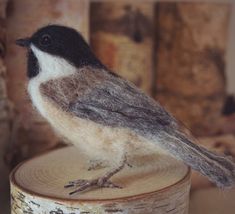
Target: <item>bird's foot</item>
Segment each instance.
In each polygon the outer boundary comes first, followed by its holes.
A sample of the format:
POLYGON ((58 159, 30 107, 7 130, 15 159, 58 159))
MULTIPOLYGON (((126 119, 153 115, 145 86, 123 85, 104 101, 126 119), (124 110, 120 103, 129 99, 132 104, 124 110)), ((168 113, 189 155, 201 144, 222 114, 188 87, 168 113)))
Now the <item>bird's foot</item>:
POLYGON ((81 179, 74 181, 69 182, 69 184, 65 186, 65 188, 74 187, 79 187, 76 190, 69 193, 70 195, 81 192, 86 191, 97 188, 117 188, 121 189, 122 187, 116 184, 115 184, 109 180, 104 179, 104 177, 99 177, 101 178, 91 180, 87 180, 81 179))
POLYGON ((117 188, 121 189, 122 187, 110 181, 110 178, 117 173, 123 169, 126 163, 126 159, 125 159, 122 164, 117 168, 107 173, 103 176, 99 178, 90 180, 83 179, 79 179, 74 181, 70 181, 67 185, 63 186, 66 188, 77 187, 79 188, 69 193, 70 195, 81 192, 87 191, 92 189, 101 188, 117 188))

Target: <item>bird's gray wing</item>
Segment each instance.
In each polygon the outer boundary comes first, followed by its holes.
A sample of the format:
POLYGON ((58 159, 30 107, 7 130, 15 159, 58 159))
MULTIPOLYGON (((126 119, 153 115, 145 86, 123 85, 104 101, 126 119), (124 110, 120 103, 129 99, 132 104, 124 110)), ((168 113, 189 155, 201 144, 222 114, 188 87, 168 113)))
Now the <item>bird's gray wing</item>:
POLYGON ((158 131, 176 128, 177 124, 174 118, 168 113, 155 101, 133 85, 133 84, 110 72, 106 71, 85 68, 79 70, 76 74, 48 81, 42 84, 40 88, 42 93, 59 107, 72 114, 80 118, 87 119, 105 126, 128 128, 140 134, 152 134, 158 131))
POLYGON ((101 83, 96 85, 93 89, 81 96, 69 104, 69 108, 68 110, 78 117, 87 119, 106 126, 119 127, 128 128, 139 133, 145 134, 154 134, 157 130, 162 131, 176 126, 175 119, 168 113, 155 101, 136 88, 134 85, 123 79, 118 77, 110 77, 101 83))

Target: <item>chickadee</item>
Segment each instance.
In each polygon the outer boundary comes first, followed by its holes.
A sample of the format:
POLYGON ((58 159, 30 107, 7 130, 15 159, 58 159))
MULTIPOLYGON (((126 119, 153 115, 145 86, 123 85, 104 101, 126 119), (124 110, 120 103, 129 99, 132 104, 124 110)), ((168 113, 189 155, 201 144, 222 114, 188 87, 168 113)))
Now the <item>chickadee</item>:
POLYGON ((91 180, 78 180, 70 183, 65 187, 79 186, 71 194, 85 190, 92 187, 120 187, 110 181, 110 178, 124 167, 129 150, 127 148, 136 144, 145 148, 149 147, 163 150, 206 176, 219 187, 229 187, 235 184, 235 165, 230 159, 213 153, 200 146, 193 143, 193 138, 184 132, 182 126, 157 102, 145 94, 131 83, 107 69, 96 57, 80 34, 75 29, 56 25, 50 25, 40 29, 29 38, 16 40, 16 44, 28 48, 28 68, 27 75, 29 79, 28 90, 33 104, 41 114, 54 128, 57 132, 88 155, 92 157, 110 155, 112 160, 120 164, 111 171, 99 178, 91 180))

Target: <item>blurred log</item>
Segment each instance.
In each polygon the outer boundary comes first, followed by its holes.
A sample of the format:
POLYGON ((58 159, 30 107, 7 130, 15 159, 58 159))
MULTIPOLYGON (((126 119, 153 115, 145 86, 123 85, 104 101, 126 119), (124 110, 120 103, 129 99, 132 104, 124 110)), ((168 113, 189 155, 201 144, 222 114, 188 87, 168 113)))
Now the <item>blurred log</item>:
POLYGON ((27 82, 26 71, 26 54, 24 50, 15 45, 15 40, 19 38, 30 36, 34 32, 40 27, 51 23, 62 24, 73 27, 78 30, 87 38, 88 36, 88 25, 89 21, 88 17, 89 9, 89 2, 85 0, 70 0, 66 1, 62 0, 43 0, 39 1, 25 0, 11 0, 8 6, 7 33, 8 39, 7 45, 9 46, 6 59, 8 70, 8 87, 9 95, 14 104, 15 108, 16 114, 13 126, 16 127, 12 146, 16 151, 9 160, 10 164, 14 165, 23 159, 27 158, 35 154, 46 150, 55 146, 58 142, 58 140, 51 129, 45 121, 39 116, 37 112, 32 109, 31 102, 27 96, 26 87, 27 82))
POLYGON ((130 163, 132 167, 127 166, 119 173, 112 178, 113 182, 124 187, 121 189, 109 188, 95 189, 88 191, 71 195, 67 194, 70 190, 64 188, 64 185, 70 180, 78 179, 78 175, 81 179, 96 178, 111 169, 106 168, 90 171, 85 167, 89 161, 80 151, 73 147, 62 148, 32 159, 20 165, 12 172, 11 177, 12 213, 18 214, 25 213, 32 213, 36 214, 47 213, 101 213, 115 213, 146 214, 165 214, 169 213, 180 214, 188 214, 188 209, 190 182, 190 171, 188 167, 171 157, 160 153, 148 156, 141 156, 130 163))
POLYGON ((95 53, 108 68, 115 71, 120 75, 126 78, 151 95, 152 83, 152 77, 153 59, 152 55, 153 49, 153 29, 154 3, 148 2, 118 2, 115 1, 111 2, 97 2, 91 3, 91 45, 95 53))
POLYGON ((228 94, 225 101, 223 109, 223 115, 230 115, 234 113, 235 113, 235 99, 234 95, 228 94))
POLYGON ((204 127, 208 128, 221 114, 225 97, 225 55, 230 9, 229 4, 209 3, 158 3, 156 9, 156 14, 157 40, 158 46, 156 51, 157 63, 156 69, 157 75, 156 81, 157 89, 157 93, 156 98, 161 97, 161 102, 164 106, 168 106, 171 111, 178 119, 182 119, 192 130, 196 135, 207 134, 203 130, 204 127), (195 103, 198 113, 194 111, 195 103), (179 106, 178 102, 185 103, 179 106), (196 126, 202 127, 196 130, 196 126))
POLYGON ((6 68, 5 64, 4 59, 6 52, 6 12, 7 0, 4 0, 0 1, 0 204, 1 208, 0 209, 2 213, 8 213, 10 209, 7 209, 9 205, 9 201, 8 200, 9 196, 8 181, 8 170, 5 163, 3 158, 10 138, 10 123, 9 104, 7 95, 6 84, 6 68))
POLYGON ((183 122, 190 131, 197 135, 204 136, 212 135, 218 132, 218 122, 221 117, 221 110, 223 106, 223 102, 221 100, 221 96, 210 96, 206 97, 194 96, 185 96, 176 94, 173 92, 161 92, 157 94, 157 99, 168 111, 173 113, 176 118, 183 122))
POLYGON ((215 188, 211 187, 212 188, 203 189, 193 192, 194 193, 190 195, 190 206, 189 213, 192 214, 234 214, 235 206, 234 200, 235 196, 235 190, 234 188, 226 190, 222 190, 218 188, 214 187, 215 188))
POLYGON ((235 112, 234 114, 223 116, 222 116, 214 122, 216 123, 211 124, 210 130, 207 130, 207 135, 205 135, 205 137, 214 136, 228 135, 231 134, 235 135, 235 112))
POLYGON ((213 125, 216 126, 215 131, 213 134, 218 134, 216 135, 221 134, 219 135, 226 134, 231 134, 235 135, 235 113, 233 114, 232 114, 228 116, 224 116, 219 119, 216 124, 213 125))

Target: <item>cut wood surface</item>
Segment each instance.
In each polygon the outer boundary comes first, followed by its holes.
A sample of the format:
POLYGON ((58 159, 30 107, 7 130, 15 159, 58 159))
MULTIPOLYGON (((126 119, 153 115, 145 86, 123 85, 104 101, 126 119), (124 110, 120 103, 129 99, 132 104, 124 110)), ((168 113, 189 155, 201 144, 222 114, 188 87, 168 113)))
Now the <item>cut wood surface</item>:
POLYGON ((196 135, 205 135, 210 124, 212 124, 221 114, 226 95, 225 91, 226 87, 225 80, 225 55, 227 43, 228 30, 230 11, 230 4, 191 2, 159 2, 156 7, 156 14, 155 25, 157 33, 156 39, 158 44, 156 51, 156 80, 157 90, 156 100, 160 96, 162 105, 169 107, 171 111, 178 119, 182 119, 192 130, 196 135), (198 101, 196 109, 194 107, 196 101, 198 101), (178 105, 179 101, 183 105, 178 105), (176 97, 175 99, 170 97, 176 97))
POLYGON ((15 109, 15 117, 13 121, 14 132, 12 141, 11 152, 15 152, 9 161, 12 166, 24 159, 32 156, 55 146, 58 142, 58 141, 50 127, 39 115, 32 107, 31 103, 26 91, 27 84, 26 69, 26 51, 15 45, 15 40, 21 38, 28 37, 39 28, 49 24, 60 24, 72 27, 80 31, 88 40, 89 6, 89 1, 85 0, 50 0, 52 1, 44 0, 37 1, 27 0, 13 0, 9 2, 8 8, 7 29, 8 43, 7 41, 8 50, 6 58, 6 62, 8 69, 7 75, 9 96, 13 102, 15 109))
POLYGON ((139 2, 131 1, 123 2, 113 1, 111 2, 92 2, 91 5, 91 46, 96 54, 106 66, 134 83, 145 91, 151 94, 152 85, 153 59, 153 28, 154 6, 154 2, 139 2))
POLYGON ((108 167, 95 170, 88 170, 88 161, 84 155, 77 149, 73 147, 68 147, 59 149, 34 158, 21 164, 12 172, 11 177, 12 214, 19 214, 29 212, 36 214, 51 213, 98 213, 125 213, 136 214, 134 213, 157 214, 171 213, 178 214, 188 214, 188 206, 190 183, 190 170, 183 164, 168 156, 161 153, 143 157, 137 156, 130 160, 131 168, 127 166, 119 173, 112 178, 112 181, 122 186, 124 189, 111 189, 103 188, 69 196, 70 190, 63 187, 70 180, 98 178, 110 169, 108 167))

